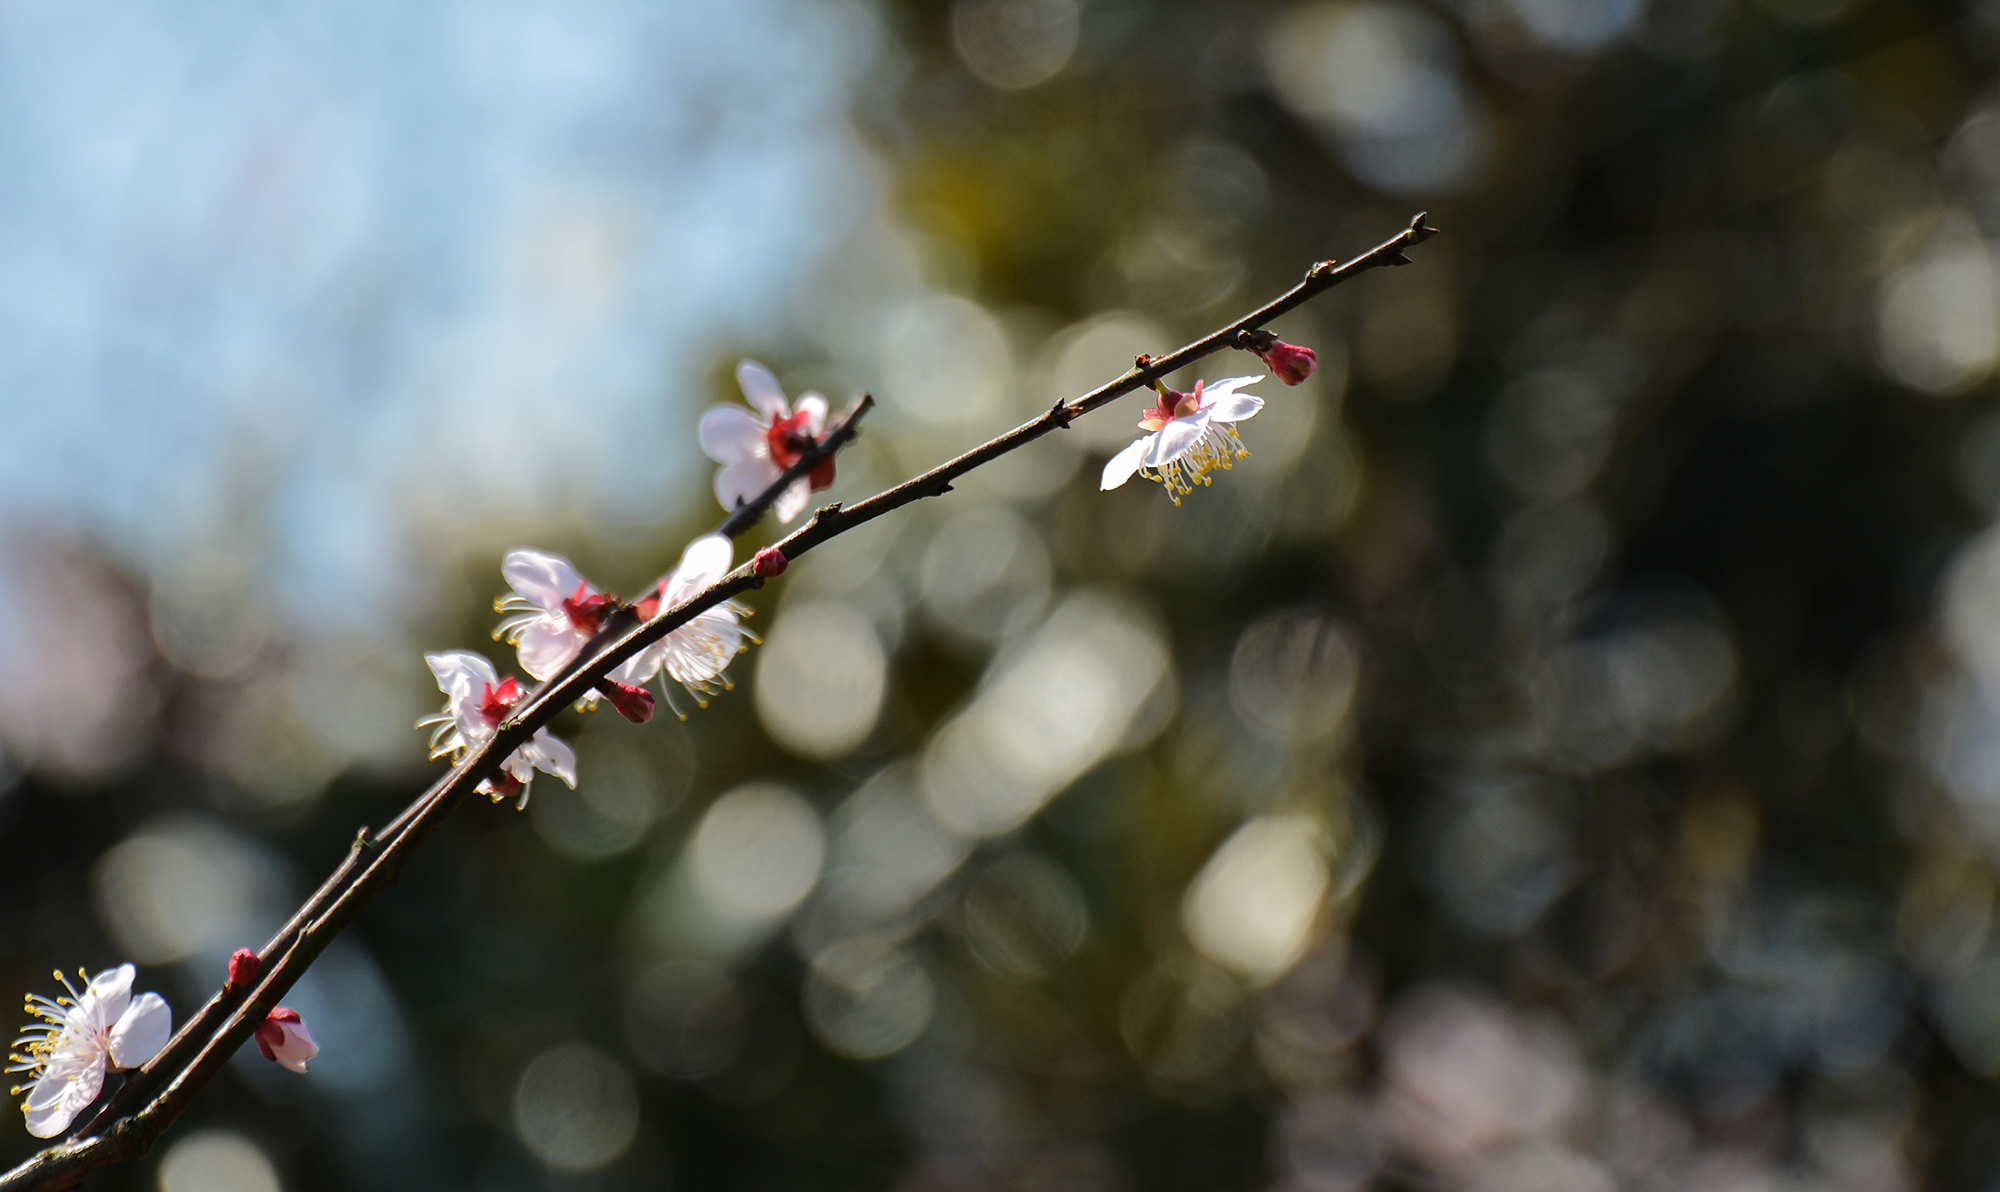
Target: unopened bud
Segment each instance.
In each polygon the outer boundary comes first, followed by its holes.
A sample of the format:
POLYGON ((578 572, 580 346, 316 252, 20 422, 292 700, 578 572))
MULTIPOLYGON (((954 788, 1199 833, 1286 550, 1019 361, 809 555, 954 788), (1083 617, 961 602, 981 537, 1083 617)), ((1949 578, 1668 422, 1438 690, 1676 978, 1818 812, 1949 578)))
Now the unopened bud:
POLYGON ((233 991, 245 989, 255 982, 261 969, 261 961, 256 952, 246 948, 239 948, 231 956, 228 963, 226 989, 233 991))
POLYGON ((654 711, 654 698, 650 691, 644 688, 605 679, 597 684, 598 690, 604 694, 617 712, 626 719, 636 724, 642 724, 650 720, 654 711))
POLYGON ((272 1009, 253 1035, 261 1054, 266 1058, 302 1075, 307 1071, 307 1062, 319 1054, 319 1049, 298 1012, 286 1007, 272 1009))
POLYGON ((1268 331, 1246 330, 1238 333, 1238 345, 1261 358, 1281 382, 1289 386, 1297 385, 1310 376, 1316 366, 1316 353, 1311 349, 1284 342, 1268 331))
POLYGON ((767 547, 758 551, 753 559, 753 573, 764 578, 773 578, 783 573, 789 564, 786 557, 777 547, 767 547))

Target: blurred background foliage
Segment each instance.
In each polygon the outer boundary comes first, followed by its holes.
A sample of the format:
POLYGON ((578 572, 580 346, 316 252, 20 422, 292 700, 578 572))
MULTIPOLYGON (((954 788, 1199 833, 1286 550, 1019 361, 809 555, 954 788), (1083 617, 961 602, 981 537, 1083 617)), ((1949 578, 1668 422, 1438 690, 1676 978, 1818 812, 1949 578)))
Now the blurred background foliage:
MULTIPOLYGON (((881 400, 828 498, 861 497, 1264 301, 1320 257, 1354 255, 1426 208, 1445 235, 1280 323, 1322 366, 1242 428, 1254 456, 1176 509, 1150 484, 1096 492, 1100 462, 1136 432, 1114 409, 809 557, 761 593, 736 689, 684 723, 564 715, 582 784, 538 783, 528 811, 469 806, 292 995, 326 1049, 304 1080, 241 1056, 151 1159, 90 1186, 209 1189, 1109 1189, 1984 1189, 2000 1181, 2000 535, 2000 271, 2000 6, 1911 0, 1019 0, 524 4, 52 4, 0 7, 0 512, 0 987, 49 992, 48 970, 134 961, 185 1017, 342 854, 435 776, 409 723, 435 702, 420 651, 485 644, 502 549, 534 543, 633 593, 719 517, 692 428, 749 354, 800 390, 881 400)), ((34 1146, 10 1112, 0 1162, 34 1146)))

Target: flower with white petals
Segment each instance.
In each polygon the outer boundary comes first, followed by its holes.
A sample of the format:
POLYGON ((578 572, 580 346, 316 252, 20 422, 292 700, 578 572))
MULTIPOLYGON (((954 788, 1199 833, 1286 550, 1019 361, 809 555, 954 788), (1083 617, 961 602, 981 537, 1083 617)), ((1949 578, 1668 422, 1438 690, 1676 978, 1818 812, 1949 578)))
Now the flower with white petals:
POLYGON ((618 605, 617 600, 587 582, 568 560, 558 555, 533 549, 515 549, 504 557, 501 573, 513 591, 495 602, 496 611, 510 615, 494 630, 494 637, 516 647, 521 668, 537 680, 546 680, 566 666, 595 635, 618 605))
MULTIPOLYGON (((664 681, 667 676, 684 686, 702 708, 711 694, 734 687, 724 673, 731 660, 745 649, 744 641, 757 642, 739 623, 750 611, 734 600, 726 600, 700 613, 611 672, 611 679, 639 686, 662 674, 661 688, 670 708, 682 717, 664 681)), ((641 616, 649 619, 663 608, 671 608, 722 579, 732 568, 733 544, 725 535, 711 534, 691 542, 674 570, 651 587, 637 606, 641 616)))
MULTIPOLYGON (((698 436, 703 452, 723 466, 715 476, 715 492, 724 509, 732 510, 764 491, 816 444, 824 428, 828 409, 825 397, 808 391, 793 408, 770 369, 754 361, 744 360, 737 368, 738 383, 755 414, 735 406, 716 406, 705 413, 700 422, 698 436)), ((834 480, 834 458, 830 455, 785 489, 774 503, 773 511, 781 523, 791 522, 804 510, 812 492, 829 487, 834 480)))
MULTIPOLYGON (((513 675, 502 680, 489 660, 466 651, 425 654, 425 659, 447 699, 444 710, 418 722, 418 727, 434 726, 430 746, 432 758, 450 756, 455 765, 490 738, 524 693, 513 675)), ((530 783, 536 769, 554 775, 573 789, 576 785, 575 756, 570 747, 543 728, 504 762, 500 774, 481 783, 478 790, 496 802, 517 795, 517 807, 526 807, 530 783)))
POLYGON ((307 1062, 319 1054, 319 1049, 297 1011, 284 1007, 272 1009, 253 1036, 263 1057, 296 1073, 306 1074, 307 1062))
POLYGON ((8 1072, 30 1072, 36 1077, 30 1086, 13 1088, 13 1094, 27 1093, 23 1108, 29 1133, 40 1138, 54 1137, 66 1128, 77 1113, 97 1098, 107 1067, 122 1069, 140 1066, 159 1052, 171 1035, 171 1010, 158 994, 149 992, 133 998, 134 965, 126 964, 86 979, 81 993, 59 972, 55 975, 69 996, 51 999, 30 993, 25 1010, 35 1018, 14 1042, 8 1072))
POLYGON ((1121 486, 1135 473, 1163 483, 1175 504, 1197 484, 1209 485, 1211 471, 1231 468, 1236 460, 1249 457, 1233 425, 1261 411, 1263 399, 1235 391, 1263 379, 1262 375, 1228 378, 1208 386, 1198 380, 1192 393, 1183 394, 1158 385, 1158 405, 1148 409, 1138 424, 1147 433, 1114 456, 1105 466, 1100 480, 1103 491, 1121 486))

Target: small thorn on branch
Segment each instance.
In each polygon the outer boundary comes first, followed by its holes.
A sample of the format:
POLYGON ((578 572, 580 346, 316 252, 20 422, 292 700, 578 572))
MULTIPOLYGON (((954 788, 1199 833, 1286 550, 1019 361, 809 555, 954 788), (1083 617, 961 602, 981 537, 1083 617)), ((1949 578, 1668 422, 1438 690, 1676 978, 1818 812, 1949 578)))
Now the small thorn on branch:
POLYGON ((1438 233, 1438 229, 1427 224, 1428 211, 1416 213, 1406 230, 1416 243, 1427 240, 1438 233))

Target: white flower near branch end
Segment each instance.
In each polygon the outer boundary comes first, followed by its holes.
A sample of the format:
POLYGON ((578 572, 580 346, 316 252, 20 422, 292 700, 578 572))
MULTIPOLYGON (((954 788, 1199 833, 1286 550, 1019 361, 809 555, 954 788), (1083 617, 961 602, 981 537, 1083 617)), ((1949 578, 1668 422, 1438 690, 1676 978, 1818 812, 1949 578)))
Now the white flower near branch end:
MULTIPOLYGON (((517 679, 510 675, 502 681, 489 660, 469 652, 426 653, 425 659, 447 699, 443 711, 418 721, 417 727, 433 727, 430 748, 432 758, 449 756, 455 764, 488 740, 524 694, 517 679)), ((526 807, 531 779, 537 770, 556 776, 574 790, 576 783, 575 755, 570 747, 543 728, 504 762, 500 773, 477 788, 496 802, 513 795, 517 798, 517 807, 526 807)))
MULTIPOLYGON (((662 675, 661 690, 674 713, 683 719, 664 680, 669 677, 683 686, 702 708, 720 690, 733 689, 725 673, 730 661, 757 639, 739 624, 750 611, 736 601, 726 600, 698 614, 611 672, 611 679, 638 687, 662 675)), ((733 543, 725 536, 711 533, 689 544, 677 566, 648 590, 637 606, 641 616, 647 619, 694 596, 726 576, 733 564, 733 543)))
MULTIPOLYGON (((732 510, 762 493, 819 441, 829 409, 824 396, 808 391, 793 408, 771 371, 758 362, 745 360, 737 368, 738 383, 755 414, 735 406, 713 406, 701 419, 697 435, 704 454, 724 466, 715 474, 715 493, 724 510, 732 510)), ((829 487, 834 480, 835 460, 829 455, 783 491, 774 503, 773 512, 781 523, 790 523, 806 508, 811 492, 829 487)))
POLYGON ((30 993, 25 1009, 34 1019, 14 1042, 6 1071, 31 1073, 35 1078, 31 1086, 11 1090, 17 1095, 26 1092, 23 1109, 29 1134, 45 1139, 61 1133, 78 1113, 98 1097, 106 1068, 127 1069, 144 1064, 161 1050, 171 1034, 171 1010, 157 993, 130 994, 136 968, 128 963, 87 978, 81 994, 60 971, 55 975, 69 996, 51 999, 30 993))
POLYGON ((272 1010, 253 1035, 263 1057, 296 1073, 306 1074, 307 1062, 319 1054, 319 1049, 298 1012, 283 1006, 272 1010))
POLYGON ((1229 378, 1207 386, 1198 380, 1192 393, 1180 393, 1158 385, 1158 405, 1148 409, 1138 425, 1149 432, 1112 457, 1102 472, 1101 490, 1116 489, 1136 474, 1163 483, 1175 504, 1197 484, 1208 485, 1212 471, 1231 469, 1236 460, 1249 457, 1233 425, 1253 416, 1263 408, 1263 399, 1236 391, 1264 379, 1261 375, 1229 378))

